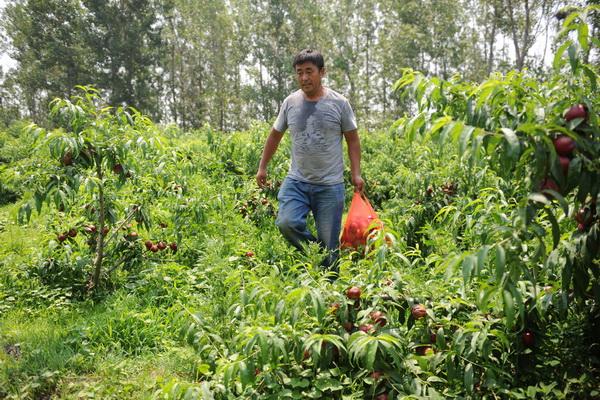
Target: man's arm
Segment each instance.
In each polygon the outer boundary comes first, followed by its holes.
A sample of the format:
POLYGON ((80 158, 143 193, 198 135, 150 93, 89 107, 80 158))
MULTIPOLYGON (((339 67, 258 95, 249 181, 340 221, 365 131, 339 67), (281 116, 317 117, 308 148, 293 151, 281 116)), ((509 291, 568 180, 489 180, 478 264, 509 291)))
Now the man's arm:
POLYGON ((256 175, 256 181, 259 187, 263 187, 266 185, 267 175, 267 166, 272 157, 276 151, 281 140, 284 134, 280 132, 273 128, 272 128, 264 147, 261 159, 259 164, 258 171, 256 175))
POLYGON ((360 140, 356 129, 350 131, 344 132, 344 136, 347 143, 348 149, 348 153, 350 161, 351 177, 352 183, 355 187, 355 191, 362 192, 364 188, 364 181, 361 176, 361 170, 360 166, 361 156, 360 140))

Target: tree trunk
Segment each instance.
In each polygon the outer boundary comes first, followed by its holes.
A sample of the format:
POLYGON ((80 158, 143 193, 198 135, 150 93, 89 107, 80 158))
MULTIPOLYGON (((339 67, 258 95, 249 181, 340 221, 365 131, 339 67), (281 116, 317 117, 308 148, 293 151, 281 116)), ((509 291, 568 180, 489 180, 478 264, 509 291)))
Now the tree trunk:
POLYGON ((370 111, 369 103, 370 97, 371 99, 370 92, 370 76, 371 72, 370 67, 370 51, 369 51, 371 44, 371 35, 370 30, 367 30, 366 43, 366 89, 365 104, 364 109, 365 107, 365 113, 367 128, 368 130, 369 126, 368 125, 370 120, 370 116, 369 109, 370 111))
POLYGON ((175 75, 176 61, 176 49, 177 41, 176 30, 173 18, 169 18, 169 21, 173 35, 173 41, 171 44, 171 61, 170 84, 171 102, 172 100, 171 109, 171 116, 176 124, 182 122, 179 121, 177 100, 176 91, 176 79, 175 75))
POLYGON ((99 183, 98 204, 98 227, 96 241, 96 253, 93 265, 94 269, 92 279, 88 287, 91 290, 98 286, 102 266, 104 245, 105 203, 103 187, 103 175, 102 171, 101 160, 99 156, 96 156, 96 172, 99 183))
POLYGON ((492 6, 493 7, 492 24, 492 30, 489 36, 488 42, 489 50, 487 58, 487 72, 488 77, 492 73, 494 66, 494 49, 495 43, 496 33, 498 26, 498 21, 501 17, 499 8, 497 2, 494 2, 492 6))
POLYGON ((508 9, 508 13, 510 21, 513 43, 515 51, 516 63, 515 69, 522 70, 524 66, 529 47, 531 24, 531 13, 529 0, 524 0, 525 14, 524 13, 525 23, 522 36, 521 38, 517 30, 517 22, 515 19, 513 9, 513 4, 512 0, 507 0, 508 9))

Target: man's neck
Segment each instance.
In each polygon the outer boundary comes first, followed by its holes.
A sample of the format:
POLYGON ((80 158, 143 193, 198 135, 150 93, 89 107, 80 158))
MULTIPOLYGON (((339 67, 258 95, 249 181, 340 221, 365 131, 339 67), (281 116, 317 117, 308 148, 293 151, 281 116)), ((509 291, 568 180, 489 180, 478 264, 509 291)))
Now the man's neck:
POLYGON ((321 84, 318 89, 314 91, 314 93, 309 94, 305 92, 303 92, 306 100, 312 101, 316 101, 323 97, 325 93, 325 89, 321 84))

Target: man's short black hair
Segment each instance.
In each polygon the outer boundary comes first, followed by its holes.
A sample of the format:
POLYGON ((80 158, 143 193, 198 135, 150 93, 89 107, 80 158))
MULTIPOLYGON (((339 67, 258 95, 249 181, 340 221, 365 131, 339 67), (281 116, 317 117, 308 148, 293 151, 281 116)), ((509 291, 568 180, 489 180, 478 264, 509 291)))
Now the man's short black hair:
POLYGON ((295 68, 299 64, 310 62, 316 65, 320 71, 324 66, 324 59, 322 55, 318 50, 308 49, 304 49, 297 54, 294 58, 292 67, 295 68))

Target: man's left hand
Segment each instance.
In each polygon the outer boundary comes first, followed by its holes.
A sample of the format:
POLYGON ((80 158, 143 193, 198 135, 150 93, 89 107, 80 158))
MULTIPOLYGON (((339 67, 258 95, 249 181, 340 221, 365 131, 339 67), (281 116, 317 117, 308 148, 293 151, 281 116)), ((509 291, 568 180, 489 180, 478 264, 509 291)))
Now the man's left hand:
POLYGON ((364 182, 363 178, 359 175, 355 175, 357 176, 352 176, 352 183, 354 187, 355 192, 363 192, 364 188, 364 182))

